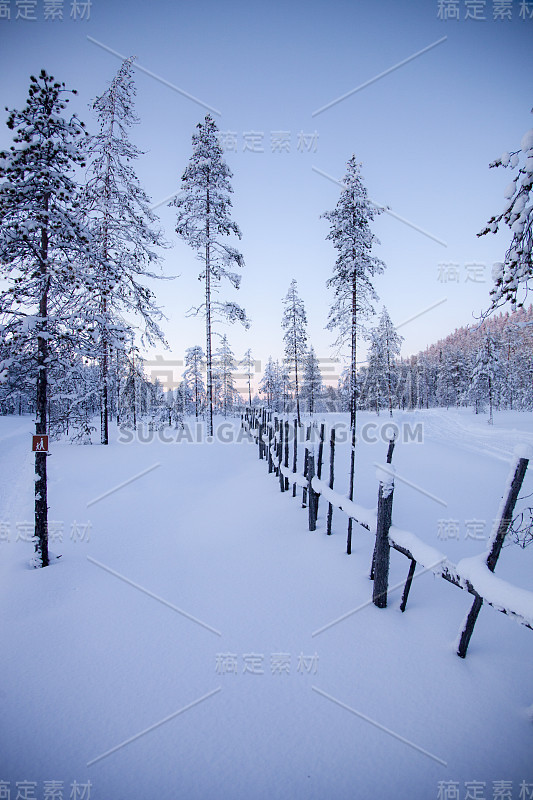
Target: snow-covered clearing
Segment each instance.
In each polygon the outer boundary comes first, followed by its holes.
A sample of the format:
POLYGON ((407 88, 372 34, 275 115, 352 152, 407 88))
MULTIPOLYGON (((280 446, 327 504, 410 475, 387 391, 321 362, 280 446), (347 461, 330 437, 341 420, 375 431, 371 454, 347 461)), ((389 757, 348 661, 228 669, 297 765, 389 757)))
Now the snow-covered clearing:
MULTIPOLYGON (((2 609, 0 671, 0 781, 9 781, 13 798, 17 781, 37 781, 35 797, 43 797, 43 781, 63 781, 66 798, 74 781, 91 785, 92 800, 263 799, 436 798, 457 781, 461 799, 475 780, 486 783, 477 796, 493 799, 496 782, 508 781, 515 799, 524 780, 533 793, 532 659, 533 633, 487 606, 482 609, 465 661, 457 657, 452 647, 473 597, 428 572, 414 579, 405 615, 398 610, 401 588, 391 593, 387 610, 369 605, 372 535, 355 525, 352 556, 346 556, 346 516, 335 511, 332 537, 324 536, 327 503, 321 499, 317 532, 309 533, 301 500, 281 491, 250 443, 165 444, 159 441, 87 447, 52 442, 48 464, 50 517, 57 538, 50 550, 62 557, 46 570, 28 569, 32 546, 23 523, 32 520, 33 459, 30 450, 30 418, 0 419, 0 493, 2 609)), ((424 443, 397 444, 393 460, 397 474, 392 522, 446 554, 453 564, 484 552, 516 443, 533 444, 533 421, 527 413, 498 413, 493 429, 468 411, 396 413, 395 419, 424 422, 424 443)), ((385 461, 385 442, 358 444, 355 500, 367 509, 376 505, 376 464, 385 461)), ((504 548, 495 575, 530 591, 533 553, 513 545, 504 548)), ((348 474, 347 444, 338 446, 335 491, 345 492, 348 474)), ((404 581, 410 562, 392 551, 390 586, 404 581)), ((533 492, 533 471, 529 471, 520 497, 533 492)), ((358 424, 388 420, 362 413, 358 424)))

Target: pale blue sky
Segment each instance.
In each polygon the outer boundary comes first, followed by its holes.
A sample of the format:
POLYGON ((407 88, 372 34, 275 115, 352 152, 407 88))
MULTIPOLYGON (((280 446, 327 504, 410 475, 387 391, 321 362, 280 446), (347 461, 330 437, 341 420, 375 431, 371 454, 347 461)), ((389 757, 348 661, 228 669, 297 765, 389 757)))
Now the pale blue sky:
MULTIPOLYGON (((139 64, 222 113, 214 115, 220 130, 236 133, 238 151, 225 153, 234 175, 234 217, 244 234, 240 246, 246 261, 240 292, 223 289, 221 296, 242 302, 254 324, 248 333, 236 326, 225 329, 238 358, 249 345, 258 360, 282 354, 281 300, 294 276, 308 312, 310 338, 320 358, 331 357, 332 334, 324 330, 331 297, 325 286, 336 256, 326 237, 329 225, 318 217, 336 204, 340 188, 314 170, 342 179, 347 158, 356 153, 370 197, 441 241, 445 246, 384 213, 373 225, 382 245, 375 250, 388 266, 375 287, 397 325, 446 297, 446 302, 402 328, 404 357, 472 320, 471 314, 487 307, 492 263, 503 257, 509 235, 475 238, 490 215, 502 209, 509 172, 488 169, 489 162, 504 151, 518 148, 522 134, 532 126, 533 19, 521 18, 519 0, 512 2, 512 19, 493 19, 494 3, 486 0, 483 20, 465 19, 467 0, 458 0, 460 20, 438 19, 439 2, 342 2, 234 2, 156 3, 92 1, 90 20, 70 19, 71 2, 64 0, 64 19, 44 20, 45 0, 35 0, 36 21, 16 19, 17 0, 10 0, 12 19, 0 19, 2 106, 23 106, 31 73, 45 68, 80 94, 72 104, 90 129, 95 125, 87 102, 103 91, 119 66, 119 59, 87 39, 87 35, 125 56, 136 54, 139 64), (318 115, 313 112, 432 44, 436 46, 318 115), (271 134, 287 131, 289 151, 272 152, 271 134), (256 131, 263 153, 245 150, 245 132, 256 131), (454 263, 458 280, 439 280, 439 264, 454 263), (310 152, 298 146, 298 133, 319 135, 310 152), (470 273, 468 263, 486 265, 470 273)), ((136 71, 137 111, 141 120, 132 137, 145 154, 136 169, 155 204, 177 190, 191 150, 191 134, 206 109, 143 72, 136 71)), ((203 299, 195 255, 174 235, 174 210, 162 206, 158 212, 168 240, 175 246, 164 253, 164 271, 181 277, 155 287, 169 321, 164 325, 172 351, 163 357, 181 359, 186 346, 203 343, 203 322, 185 317, 186 310, 203 299)), ((0 147, 10 143, 10 131, 1 127, 0 147)))

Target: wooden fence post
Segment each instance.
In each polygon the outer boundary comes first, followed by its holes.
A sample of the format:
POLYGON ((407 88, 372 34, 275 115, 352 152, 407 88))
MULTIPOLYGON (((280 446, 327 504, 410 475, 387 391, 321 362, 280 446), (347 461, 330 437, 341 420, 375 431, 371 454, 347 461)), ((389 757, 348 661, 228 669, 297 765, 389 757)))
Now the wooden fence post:
POLYGON ((263 426, 262 422, 259 423, 258 436, 258 448, 259 460, 263 460, 263 426))
MULTIPOLYGON (((386 459, 386 463, 389 464, 392 462, 392 457, 395 445, 395 437, 389 440, 389 444, 386 459)), ((371 569, 370 574, 370 579, 374 581, 375 569, 376 550, 377 544, 377 538, 376 541, 373 553, 371 569)), ((406 602, 409 591, 407 589, 407 594, 405 598, 406 602)), ((410 581, 409 583, 409 588, 410 590, 410 581)))
POLYGON ((392 510, 394 487, 394 480, 392 476, 385 485, 382 479, 379 483, 376 536, 374 567, 373 603, 379 608, 385 608, 387 604, 388 581, 390 554, 390 545, 388 537, 392 516, 392 510))
MULTIPOLYGON (((529 458, 520 458, 515 466, 508 493, 501 515, 496 533, 493 539, 491 549, 486 561, 488 569, 493 573, 500 554, 506 534, 512 521, 512 516, 519 492, 522 485, 529 462, 529 458)), ((465 658, 472 633, 484 599, 477 595, 468 615, 460 638, 457 653, 460 657, 465 658)))
MULTIPOLYGON (((284 465, 286 469, 288 469, 289 463, 289 423, 287 419, 284 424, 285 431, 284 432, 285 446, 284 461, 284 465)), ((286 475, 284 479, 285 483, 285 491, 289 491, 289 479, 286 475)))
MULTIPOLYGON (((294 428, 294 434, 293 457, 293 472, 296 473, 297 471, 297 444, 298 426, 297 419, 294 419, 293 430, 294 428)), ((296 498, 296 489, 297 485, 294 481, 293 486, 292 496, 296 498)))
POLYGON ((272 448, 272 429, 271 420, 269 420, 268 425, 268 472, 270 475, 273 471, 273 464, 271 446, 272 448))
MULTIPOLYGON (((319 443, 317 459, 316 475, 319 480, 321 479, 322 470, 323 452, 324 444, 325 428, 325 424, 323 421, 320 426, 319 443)), ((319 496, 317 493, 315 500, 316 504, 316 514, 318 517, 319 496)))
POLYGON ((285 477, 282 472, 283 454, 284 425, 283 420, 280 420, 279 429, 279 437, 278 441, 277 454, 279 465, 279 473, 280 491, 283 492, 285 491, 285 477))
MULTIPOLYGON (((330 437, 330 461, 329 484, 329 488, 333 491, 334 483, 334 471, 335 449, 335 427, 332 427, 330 437)), ((327 518, 327 535, 331 535, 333 509, 333 505, 329 502, 327 518)))
MULTIPOLYGON (((276 415, 274 418, 274 428, 273 445, 275 454, 277 457, 278 449, 278 437, 279 429, 278 418, 276 415)), ((273 467, 274 473, 278 478, 279 474, 279 468, 275 463, 273 467)))
POLYGON ((317 496, 312 486, 312 481, 315 474, 315 459, 314 452, 307 451, 307 463, 308 467, 307 472, 308 483, 307 485, 308 493, 309 527, 310 531, 316 531, 317 507, 317 496))
MULTIPOLYGON (((304 453, 304 464, 303 475, 305 479, 307 477, 308 467, 308 455, 307 444, 310 440, 311 436, 311 425, 308 425, 306 435, 306 443, 304 453)), ((302 508, 307 507, 307 487, 304 487, 302 491, 302 508)))

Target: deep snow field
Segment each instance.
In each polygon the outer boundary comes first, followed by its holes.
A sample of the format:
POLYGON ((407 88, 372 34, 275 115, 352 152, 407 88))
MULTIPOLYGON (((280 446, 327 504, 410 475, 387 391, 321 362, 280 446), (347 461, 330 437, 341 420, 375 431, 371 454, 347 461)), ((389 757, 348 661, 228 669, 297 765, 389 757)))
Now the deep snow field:
MULTIPOLYGON (((160 441, 119 443, 116 428, 109 447, 52 442, 48 459, 51 553, 61 556, 46 570, 32 570, 33 461, 30 417, 0 417, 0 580, 2 607, 0 630, 0 797, 100 800, 400 800, 533 799, 533 632, 486 605, 482 608, 466 659, 457 657, 453 646, 473 597, 427 571, 414 580, 405 614, 399 611, 401 588, 391 592, 386 610, 372 606, 369 573, 373 543, 369 532, 354 524, 352 556, 346 556, 346 516, 335 511, 332 537, 325 536, 326 502, 321 499, 317 532, 309 532, 300 494, 280 493, 278 483, 249 441, 198 443, 160 441)), ((452 562, 484 552, 517 444, 533 444, 533 414, 497 411, 493 427, 469 409, 395 412, 396 423, 423 424, 423 442, 398 442, 393 459, 397 476, 392 522, 447 555, 452 562)), ((376 462, 384 463, 387 445, 373 428, 377 442, 359 441, 356 459, 355 502, 372 509, 377 498, 376 462)), ((495 574, 524 589, 533 590, 533 549, 510 544, 503 549, 495 574)), ((347 491, 349 465, 348 444, 338 445, 335 490, 347 491)), ((405 581, 410 562, 392 551, 390 587, 405 581)), ((527 472, 518 507, 533 505, 533 472, 527 472)), ((388 422, 386 414, 359 413, 358 424, 388 422)), ((327 425, 346 416, 326 415, 327 425)), ((328 449, 322 475, 328 477, 328 449)))

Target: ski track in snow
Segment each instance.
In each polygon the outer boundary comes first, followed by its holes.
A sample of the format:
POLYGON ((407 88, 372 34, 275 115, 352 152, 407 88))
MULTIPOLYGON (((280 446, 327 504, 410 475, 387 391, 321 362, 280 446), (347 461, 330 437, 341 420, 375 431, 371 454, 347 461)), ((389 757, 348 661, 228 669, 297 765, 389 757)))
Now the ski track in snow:
POLYGON ((425 438, 448 445, 456 449, 488 456, 507 463, 511 460, 516 444, 526 444, 533 445, 533 432, 504 427, 497 420, 492 427, 485 421, 486 415, 482 415, 480 422, 476 423, 467 421, 464 416, 451 412, 436 413, 430 410, 419 418, 424 422, 424 434, 425 438))
POLYGON ((33 499, 32 487, 28 486, 27 475, 35 456, 31 451, 31 436, 34 426, 28 417, 20 419, 19 423, 14 425, 14 429, 2 434, 0 438, 1 477, 0 486, 0 520, 13 523, 27 521, 27 510, 32 511, 27 502, 33 499), (24 509, 24 519, 21 519, 21 509, 24 509))

